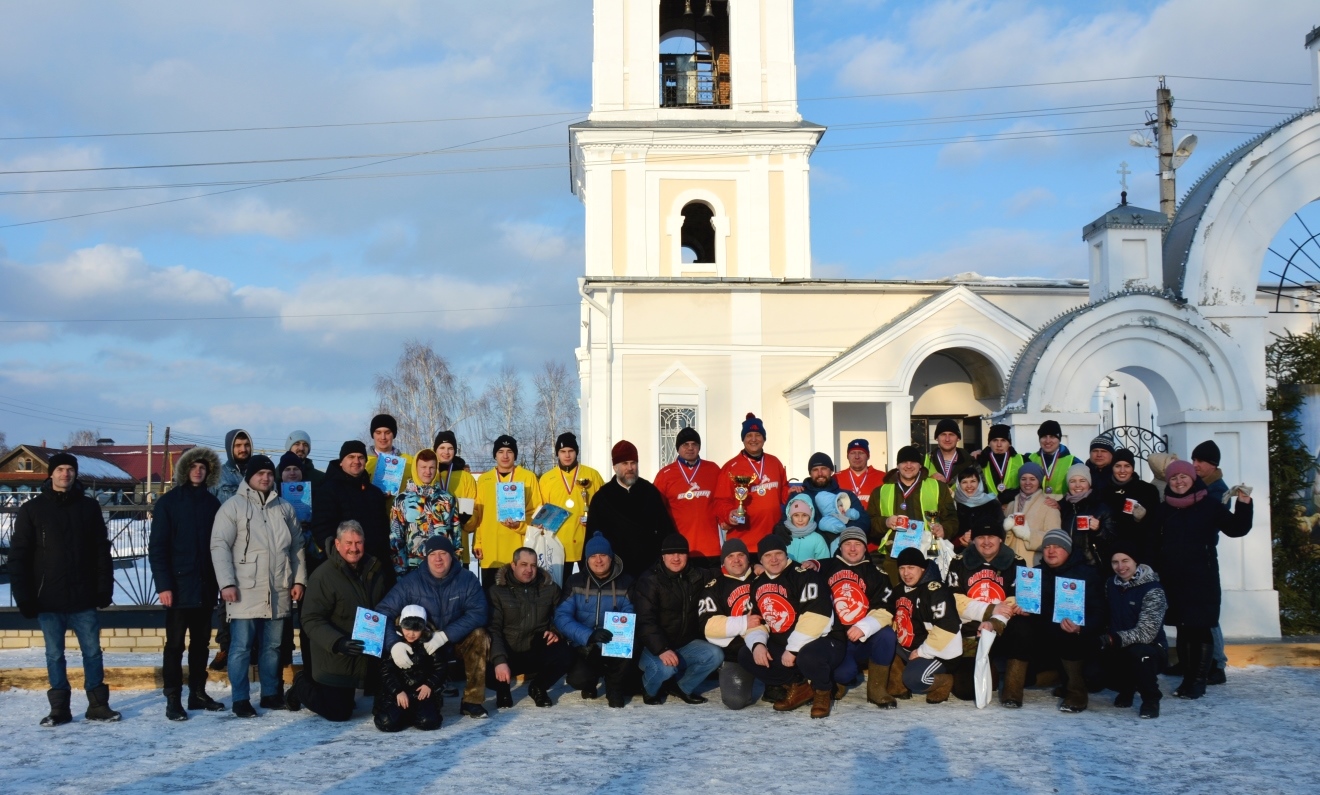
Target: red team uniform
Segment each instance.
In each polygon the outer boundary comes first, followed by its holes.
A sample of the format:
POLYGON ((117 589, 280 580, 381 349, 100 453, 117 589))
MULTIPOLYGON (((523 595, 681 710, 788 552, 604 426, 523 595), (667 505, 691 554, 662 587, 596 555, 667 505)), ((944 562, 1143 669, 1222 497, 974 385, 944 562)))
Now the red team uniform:
POLYGON ((661 493, 678 530, 688 540, 691 557, 719 558, 721 541, 715 504, 715 493, 721 478, 721 469, 713 462, 701 459, 689 467, 681 458, 660 469, 652 483, 661 493))

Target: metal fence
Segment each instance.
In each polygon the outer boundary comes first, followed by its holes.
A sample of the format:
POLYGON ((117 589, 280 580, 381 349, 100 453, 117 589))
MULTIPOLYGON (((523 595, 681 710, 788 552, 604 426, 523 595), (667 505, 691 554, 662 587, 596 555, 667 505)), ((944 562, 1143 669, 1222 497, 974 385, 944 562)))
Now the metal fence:
MULTIPOLYGON (((115 581, 114 603, 120 605, 145 606, 159 603, 147 557, 151 519, 149 505, 105 505, 102 510, 110 539, 115 581)), ((0 585, 3 589, 4 597, 0 604, 14 605, 12 591, 9 587, 8 552, 20 503, 24 501, 10 498, 0 508, 0 585)))

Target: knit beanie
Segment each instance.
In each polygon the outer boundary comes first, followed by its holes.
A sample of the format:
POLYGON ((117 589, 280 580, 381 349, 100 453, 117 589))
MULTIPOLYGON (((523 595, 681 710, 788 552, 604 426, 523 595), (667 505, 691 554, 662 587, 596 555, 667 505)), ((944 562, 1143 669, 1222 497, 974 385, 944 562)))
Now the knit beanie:
POLYGON ((360 454, 366 457, 367 453, 365 444, 359 440, 350 440, 344 442, 341 446, 339 453, 340 460, 351 454, 360 454))
POLYGON ((1129 448, 1119 448, 1114 451, 1113 458, 1113 463, 1117 464, 1121 462, 1135 466, 1135 455, 1129 448))
POLYGON ((1041 548, 1053 545, 1058 546, 1071 553, 1073 545, 1073 541, 1071 535, 1066 531, 1057 528, 1049 531, 1044 535, 1041 544, 1041 548))
POLYGON ((1032 461, 1026 461, 1019 469, 1019 478, 1025 475, 1029 475, 1033 476, 1039 481, 1043 482, 1045 478, 1043 468, 1038 464, 1032 461))
POLYGON ((397 435, 397 422, 393 416, 384 413, 374 416, 371 422, 370 431, 374 435, 374 431, 380 428, 386 428, 390 430, 392 434, 397 435))
POLYGON ((580 450, 577 438, 572 432, 566 432, 559 435, 555 441, 554 450, 556 454, 563 449, 571 449, 577 452, 580 450))
POLYGON ((1052 436, 1062 439, 1062 432, 1060 424, 1056 421, 1052 420, 1047 420, 1040 425, 1037 432, 1038 438, 1048 436, 1052 436))
POLYGON ((757 418, 753 412, 748 412, 741 426, 741 432, 740 439, 745 438, 747 434, 754 431, 760 433, 763 438, 767 437, 765 426, 761 419, 757 418))
POLYGON ((1113 441, 1108 435, 1101 435, 1092 439, 1089 450, 1101 449, 1113 453, 1116 449, 1113 441))
POLYGON ((993 441, 996 439, 1003 439, 1011 442, 1011 427, 1006 424, 993 424, 990 429, 987 437, 988 441, 993 441))
POLYGON ((684 427, 678 431, 675 444, 676 449, 681 447, 688 442, 696 442, 700 447, 701 439, 699 434, 693 427, 684 427))
POLYGON ((458 448, 457 441, 455 432, 451 430, 445 430, 438 433, 435 437, 432 449, 438 450, 441 444, 447 443, 454 447, 455 452, 458 448))
POLYGON ((1092 484, 1092 474, 1090 469, 1085 463, 1076 463, 1068 469, 1066 481, 1070 481, 1076 477, 1083 477, 1088 484, 1092 484))
POLYGON ((867 544, 868 540, 866 532, 861 529, 856 527, 848 526, 840 533, 838 539, 840 546, 845 542, 851 540, 860 541, 863 545, 867 544))
POLYGON ((733 538, 728 538, 722 545, 719 559, 723 560, 731 554, 738 553, 749 555, 748 549, 745 544, 741 539, 733 538))
POLYGON ((601 532, 596 531, 584 546, 584 558, 588 559, 594 555, 603 554, 613 557, 613 551, 610 543, 601 532))
POLYGON ((301 441, 311 446, 311 440, 309 435, 306 431, 296 430, 290 433, 286 440, 285 449, 290 450, 295 443, 301 441))
POLYGON ((660 554, 688 554, 690 550, 689 544, 686 538, 677 532, 668 534, 661 543, 660 554))
POLYGON ((953 433, 961 440, 961 430, 958 423, 954 420, 946 418, 939 421, 936 427, 936 437, 946 432, 953 433))
POLYGON ((48 462, 49 470, 52 474, 56 468, 60 466, 69 466, 73 468, 75 475, 78 471, 78 464, 77 459, 74 455, 64 452, 60 452, 51 456, 48 462))
POLYGON ((897 464, 912 462, 911 463, 923 463, 924 457, 918 448, 911 445, 901 447, 897 454, 897 464))
POLYGON ((1006 532, 1001 523, 996 522, 992 523, 983 523, 972 528, 971 533, 971 538, 973 541, 980 536, 995 536, 1003 540, 1006 536, 1006 532))
POLYGON ((274 474, 277 474, 273 463, 269 457, 265 455, 253 455, 249 460, 245 472, 245 480, 250 481, 254 475, 261 471, 266 470, 270 471, 274 474))
POLYGON ((276 472, 277 476, 281 476, 285 469, 292 467, 297 468, 301 471, 302 464, 303 460, 291 451, 286 451, 279 460, 276 472))
POLYGON ((769 552, 774 551, 787 552, 787 546, 785 541, 779 536, 773 533, 762 538, 758 543, 758 555, 764 555, 769 552))
POLYGON ((897 557, 896 562, 898 567, 909 566, 917 566, 925 569, 927 563, 926 558, 922 551, 914 547, 907 547, 901 551, 897 557))
POLYGON ((455 549, 452 542, 447 535, 441 534, 429 536, 424 543, 423 548, 424 555, 428 556, 435 551, 444 551, 451 555, 455 555, 455 549))
POLYGON ((809 458, 808 467, 808 472, 819 466, 825 466, 831 470, 835 469, 834 464, 830 456, 823 452, 816 452, 809 458))
POLYGON ((492 450, 492 457, 495 457, 501 449, 507 448, 511 450, 515 459, 518 457, 518 447, 516 439, 510 435, 506 434, 502 434, 495 439, 492 450))
POLYGON ((1176 460, 1168 464, 1165 469, 1165 481, 1171 480, 1177 475, 1186 475, 1194 479, 1197 478, 1194 465, 1190 461, 1176 460))
POLYGON ((1212 440, 1207 440, 1197 445, 1192 452, 1191 459, 1195 461, 1201 461, 1209 464, 1215 467, 1219 467, 1221 462, 1221 452, 1216 443, 1212 440))

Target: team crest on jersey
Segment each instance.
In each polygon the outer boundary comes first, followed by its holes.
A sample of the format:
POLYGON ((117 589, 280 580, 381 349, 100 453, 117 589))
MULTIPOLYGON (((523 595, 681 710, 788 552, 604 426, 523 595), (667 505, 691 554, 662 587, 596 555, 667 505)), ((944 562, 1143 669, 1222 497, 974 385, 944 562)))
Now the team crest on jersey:
POLYGON ((832 588, 833 604, 836 615, 841 623, 847 626, 853 626, 866 615, 870 608, 870 604, 865 589, 859 583, 849 580, 842 580, 835 583, 832 588))
POLYGON ((894 627, 899 645, 905 648, 910 648, 915 636, 912 621, 912 613, 913 605, 910 599, 903 597, 898 600, 894 621, 894 627))
POLYGON ((932 581, 928 585, 928 590, 935 591, 939 590, 942 585, 941 583, 932 581))
POLYGON ((795 625, 797 614, 791 602, 783 595, 773 592, 769 592, 760 595, 757 604, 760 613, 772 633, 779 634, 787 631, 795 625))
POLYGON ((984 569, 975 573, 969 578, 967 596, 971 600, 989 604, 996 604, 1002 602, 1006 597, 1006 593, 999 579, 999 575, 992 569, 984 569))

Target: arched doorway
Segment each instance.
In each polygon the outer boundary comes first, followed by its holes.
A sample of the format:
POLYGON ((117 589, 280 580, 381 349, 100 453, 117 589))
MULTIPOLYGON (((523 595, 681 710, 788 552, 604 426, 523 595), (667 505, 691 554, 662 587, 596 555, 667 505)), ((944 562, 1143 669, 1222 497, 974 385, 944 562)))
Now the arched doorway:
POLYGON ((970 451, 980 449, 984 444, 985 419, 1000 406, 1003 390, 1003 378, 997 366, 984 354, 971 348, 953 347, 930 354, 918 365, 908 384, 908 391, 912 398, 911 417, 911 443, 925 448, 934 442, 935 428, 942 419, 954 420, 961 429, 962 446, 970 451))

